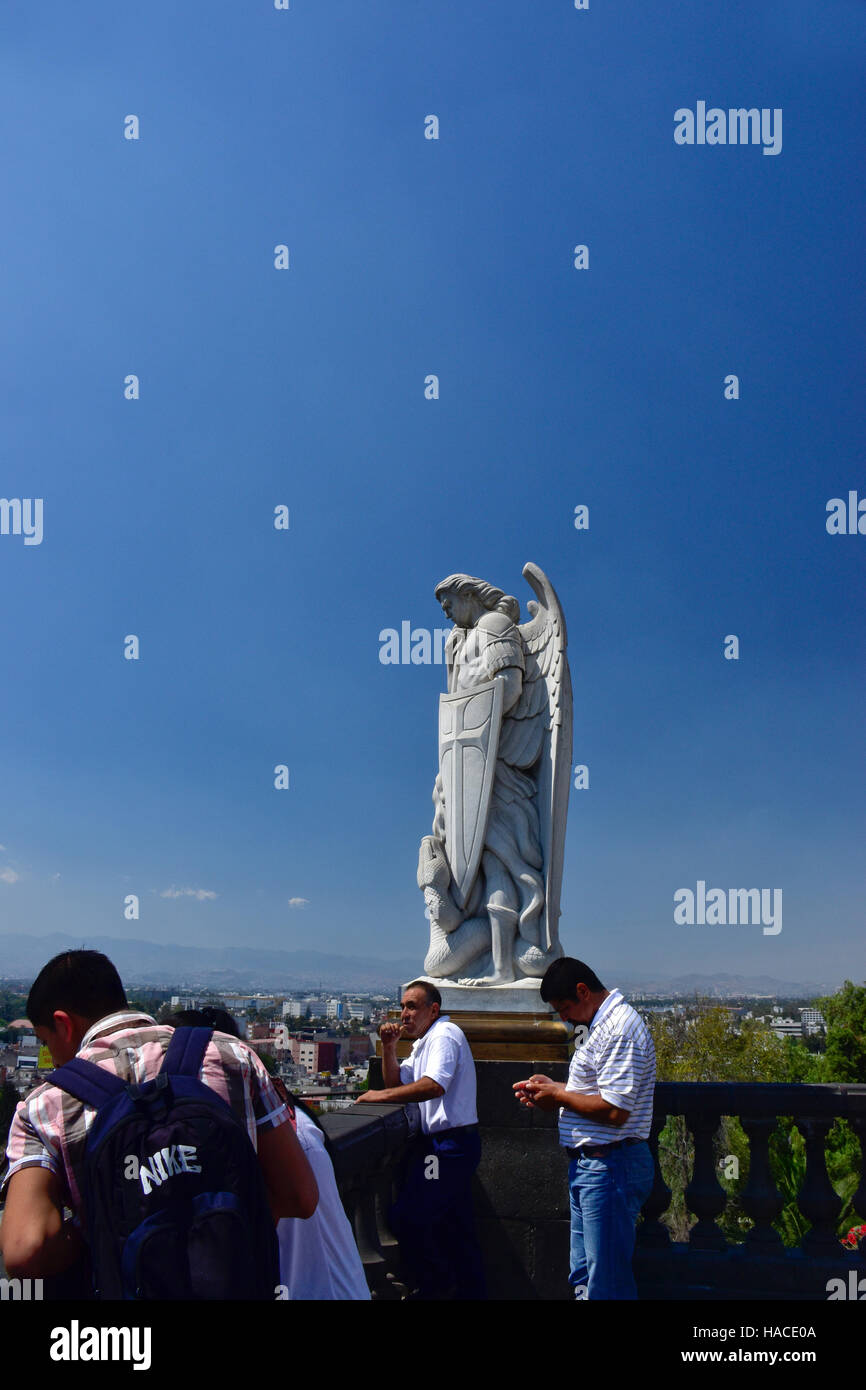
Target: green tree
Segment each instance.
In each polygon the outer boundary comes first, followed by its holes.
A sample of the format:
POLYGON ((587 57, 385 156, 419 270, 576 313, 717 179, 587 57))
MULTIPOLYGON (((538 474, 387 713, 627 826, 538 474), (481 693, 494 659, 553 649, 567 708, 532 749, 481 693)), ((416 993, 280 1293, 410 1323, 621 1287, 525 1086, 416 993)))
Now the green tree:
POLYGON ((866 984, 857 986, 847 979, 835 995, 818 999, 815 1004, 823 1014, 827 1027, 825 1058, 826 1080, 844 1083, 866 1083, 866 984))
POLYGON ((6 1019, 10 1021, 26 1016, 27 995, 8 989, 0 989, 0 1014, 6 1019))

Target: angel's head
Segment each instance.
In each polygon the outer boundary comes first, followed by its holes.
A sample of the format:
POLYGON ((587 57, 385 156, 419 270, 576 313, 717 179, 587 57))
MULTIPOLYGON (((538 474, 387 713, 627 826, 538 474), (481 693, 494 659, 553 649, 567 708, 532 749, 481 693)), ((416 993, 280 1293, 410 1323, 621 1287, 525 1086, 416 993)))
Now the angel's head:
POLYGON ((520 612, 518 601, 494 586, 476 577, 458 573, 448 576, 436 586, 435 595, 446 615, 459 627, 472 628, 485 611, 497 611, 505 613, 515 623, 519 621, 520 612))

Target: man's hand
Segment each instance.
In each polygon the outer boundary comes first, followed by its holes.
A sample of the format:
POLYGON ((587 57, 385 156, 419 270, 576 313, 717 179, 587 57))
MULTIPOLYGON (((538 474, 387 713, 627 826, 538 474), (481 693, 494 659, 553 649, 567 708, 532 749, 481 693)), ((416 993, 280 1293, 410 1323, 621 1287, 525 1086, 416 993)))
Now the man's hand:
POLYGON ((381 1090, 368 1090, 357 1097, 356 1102, 371 1101, 381 1103, 396 1103, 405 1104, 409 1102, 419 1103, 440 1097, 445 1093, 444 1087, 429 1077, 425 1076, 414 1082, 401 1084, 381 1090))
POLYGON ((595 1122, 620 1127, 628 1120, 630 1111, 612 1105, 599 1094, 588 1094, 572 1091, 541 1074, 537 1074, 525 1081, 515 1083, 513 1087, 516 1097, 526 1108, 537 1108, 547 1111, 563 1107, 595 1122))
POLYGON ((528 1108, 538 1108, 544 1111, 549 1111, 559 1108, 563 1103, 563 1096, 564 1087, 542 1074, 535 1074, 527 1080, 513 1084, 513 1089, 519 1102, 528 1108))
MULTIPOLYGON (((380 1025, 379 1034, 382 1045, 382 1075, 386 1088, 393 1090, 399 1087, 401 1083, 400 1066, 397 1056, 397 1044, 403 1032, 403 1022, 385 1021, 380 1025)), ((394 1099, 392 1095, 387 1099, 394 1099)))

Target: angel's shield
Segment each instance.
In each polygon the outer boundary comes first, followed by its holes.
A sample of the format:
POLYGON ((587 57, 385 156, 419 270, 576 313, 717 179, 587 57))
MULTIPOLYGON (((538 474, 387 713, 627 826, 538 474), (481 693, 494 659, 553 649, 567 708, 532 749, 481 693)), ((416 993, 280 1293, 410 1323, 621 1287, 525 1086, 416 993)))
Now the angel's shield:
POLYGON ((445 808, 445 849, 452 877, 452 893, 458 908, 465 907, 478 871, 488 821, 502 718, 503 688, 501 680, 489 680, 467 692, 440 695, 439 726, 439 756, 445 808))

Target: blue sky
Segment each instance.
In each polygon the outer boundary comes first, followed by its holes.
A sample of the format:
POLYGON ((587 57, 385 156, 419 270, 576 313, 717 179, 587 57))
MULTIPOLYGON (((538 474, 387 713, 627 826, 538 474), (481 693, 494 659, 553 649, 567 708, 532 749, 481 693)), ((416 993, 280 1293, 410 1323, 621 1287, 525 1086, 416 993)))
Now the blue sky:
POLYGON ((575 761, 590 766, 590 789, 571 794, 563 896, 562 941, 608 977, 710 970, 822 981, 864 977, 864 537, 826 534, 826 501, 866 487, 862 442, 865 9, 852 1, 704 4, 636 4, 463 0, 409 6, 396 0, 297 0, 283 13, 263 1, 32 6, 15 0, 1 19, 3 497, 45 499, 43 544, 1 535, 0 931, 114 936, 423 958, 427 925, 414 874, 419 839, 430 830, 440 667, 381 665, 380 629, 445 625, 432 590, 445 574, 467 570, 527 600, 522 564, 535 560, 556 585, 567 617, 575 698, 575 761), (673 893, 702 879, 710 886, 782 888, 784 930, 674 924, 673 893), (783 109, 783 150, 675 145, 673 112, 697 104, 783 109), (126 634, 140 636, 141 660, 122 659, 126 634), (289 765, 290 790, 273 790, 275 764, 289 765), (124 920, 125 894, 140 895, 140 920, 124 920), (141 399, 123 399, 126 374, 140 376, 141 399), (573 269, 575 244, 589 245, 589 270, 573 269), (290 530, 272 529, 278 503, 290 507, 290 530), (289 246, 290 270, 274 270, 274 246, 289 246), (140 140, 122 138, 127 114, 139 115, 140 140), (724 400, 726 374, 739 375, 740 400, 724 400), (728 633, 740 636, 740 660, 722 657, 728 633), (578 503, 591 509, 587 532, 572 525, 578 503), (427 374, 439 375, 440 399, 424 399, 427 374), (439 141, 423 138, 429 113, 440 119, 439 141))

